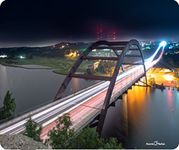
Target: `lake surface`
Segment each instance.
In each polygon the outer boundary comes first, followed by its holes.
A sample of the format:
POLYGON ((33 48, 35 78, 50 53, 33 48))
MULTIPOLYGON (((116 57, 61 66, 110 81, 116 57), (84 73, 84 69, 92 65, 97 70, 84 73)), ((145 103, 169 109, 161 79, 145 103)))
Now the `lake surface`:
POLYGON ((117 137, 121 141, 122 141, 125 148, 162 148, 160 149, 167 148, 172 149, 177 147, 179 144, 179 93, 177 90, 169 89, 168 88, 162 91, 158 89, 155 89, 136 86, 129 90, 127 95, 124 95, 123 100, 118 100, 115 107, 111 107, 109 108, 103 131, 103 137, 117 137))
MULTIPOLYGON (((32 67, 37 69, 28 69, 13 67, 8 67, 0 65, 0 107, 4 106, 3 105, 3 100, 5 95, 8 90, 11 92, 16 101, 16 114, 20 114, 24 112, 27 112, 42 105, 52 102, 58 89, 63 81, 65 77, 65 76, 53 73, 52 70, 44 69, 41 66, 42 69, 35 68, 40 66, 34 66, 32 67)), ((79 79, 72 79, 71 83, 66 91, 65 95, 69 95, 87 87, 88 87, 96 83, 97 82, 87 80, 79 79)))
MULTIPOLYGON (((179 93, 177 90, 169 89, 168 88, 162 91, 158 89, 155 89, 136 86, 129 90, 127 95, 124 95, 123 100, 118 100, 115 107, 111 107, 109 108, 103 131, 103 137, 117 137, 121 141, 122 141, 125 148, 175 148, 179 143, 179 93)), ((16 114, 22 114, 23 112, 27 112, 42 105, 49 103, 52 101, 58 89, 63 81, 65 76, 59 75, 52 72, 52 70, 44 69, 27 69, 11 67, 8 67, 0 65, 0 108, 3 104, 3 99, 7 90, 10 90, 16 100, 16 114)), ((70 85, 66 91, 66 95, 69 95, 80 90, 95 84, 95 82, 93 81, 78 79, 73 79, 70 85)))

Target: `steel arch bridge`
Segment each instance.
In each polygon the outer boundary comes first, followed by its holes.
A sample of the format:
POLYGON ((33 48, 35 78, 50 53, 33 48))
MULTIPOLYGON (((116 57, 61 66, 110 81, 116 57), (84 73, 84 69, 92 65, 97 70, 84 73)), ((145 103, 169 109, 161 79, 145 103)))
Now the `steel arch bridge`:
POLYGON ((158 48, 150 55, 153 55, 144 60, 139 42, 135 40, 132 40, 128 42, 115 42, 99 41, 91 45, 85 52, 81 54, 79 58, 71 69, 69 74, 67 75, 56 96, 55 100, 59 99, 62 96, 72 77, 88 79, 99 80, 104 80, 108 82, 99 83, 96 87, 96 85, 91 88, 83 90, 82 92, 72 96, 64 98, 41 107, 30 112, 26 113, 0 125, 0 134, 8 134, 12 135, 14 134, 21 133, 25 128, 25 124, 29 118, 30 115, 35 122, 42 124, 44 131, 41 137, 45 139, 48 135, 48 131, 50 131, 55 125, 57 118, 67 112, 69 113, 74 110, 75 114, 74 116, 77 130, 81 128, 88 124, 92 119, 96 118, 96 115, 100 114, 97 130, 100 134, 101 133, 103 126, 108 107, 110 106, 109 103, 113 102, 134 84, 142 77, 146 75, 146 71, 158 63, 161 59, 167 42, 163 41, 159 44, 158 48), (111 77, 101 76, 95 76, 91 74, 75 74, 81 63, 86 60, 93 60, 116 61, 115 69, 111 77), (89 55, 94 49, 98 50, 103 49, 107 49, 113 51, 114 55, 107 57, 102 57, 98 55, 93 57, 89 55), (92 102, 92 107, 85 109, 81 109, 82 103, 86 100, 92 102), (126 59, 134 60, 135 56, 141 61, 133 61, 128 63, 126 59), (132 65, 130 66, 124 66, 125 68, 122 74, 120 69, 126 64, 132 65), (79 116, 76 112, 75 109, 80 110, 79 116), (137 55, 131 53, 133 52, 137 52, 137 55), (86 116, 88 118, 86 121, 86 116), (129 70, 125 70, 126 68, 129 70), (98 108, 98 104, 100 107, 98 108), (101 94, 98 96, 96 95, 101 94), (92 109, 96 108, 98 109, 92 109))
POLYGON ((96 80, 108 81, 110 82, 105 98, 103 106, 101 111, 100 118, 97 130, 100 134, 103 127, 104 122, 107 111, 115 84, 118 75, 121 68, 124 72, 123 65, 143 65, 144 73, 146 81, 146 85, 147 83, 146 71, 144 57, 139 42, 134 39, 127 42, 127 41, 114 42, 102 41, 98 41, 94 43, 90 46, 82 53, 74 64, 69 73, 66 77, 58 91, 55 97, 55 100, 62 98, 63 94, 65 91, 72 78, 78 78, 96 80), (113 61, 117 62, 112 76, 110 77, 103 76, 99 76, 87 74, 77 74, 75 73, 78 69, 84 60, 96 60, 113 61), (98 50, 106 49, 111 50, 114 52, 115 56, 111 57, 89 56, 90 52, 95 49, 98 50), (130 59, 138 57, 141 61, 139 62, 135 62, 129 63, 125 62, 126 57, 130 59), (139 55, 133 54, 128 54, 131 52, 136 52, 137 50, 138 54, 139 55))

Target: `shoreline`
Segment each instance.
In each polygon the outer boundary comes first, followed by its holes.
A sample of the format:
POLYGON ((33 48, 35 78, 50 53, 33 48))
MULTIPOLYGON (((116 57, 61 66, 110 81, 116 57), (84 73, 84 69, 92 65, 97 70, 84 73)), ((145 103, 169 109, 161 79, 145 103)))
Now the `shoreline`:
MULTIPOLYGON (((4 63, 0 63, 0 65, 8 67, 23 68, 21 69, 35 70, 39 69, 42 70, 50 70, 54 73, 60 75, 68 75, 65 73, 57 72, 59 71, 52 68, 46 66, 42 67, 44 66, 40 67, 26 67, 23 65, 10 64, 4 63)), ((42 66, 40 65, 35 65, 38 66, 42 66)))

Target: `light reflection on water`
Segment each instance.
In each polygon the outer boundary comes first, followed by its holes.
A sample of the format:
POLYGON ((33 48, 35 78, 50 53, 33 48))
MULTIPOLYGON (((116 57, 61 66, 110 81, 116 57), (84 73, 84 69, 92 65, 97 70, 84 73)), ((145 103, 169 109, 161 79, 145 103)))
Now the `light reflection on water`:
POLYGON ((112 137, 110 136, 117 137, 121 141, 122 141, 125 147, 128 148, 175 148, 179 143, 179 108, 178 104, 179 98, 178 99, 179 91, 171 89, 166 89, 162 91, 158 89, 139 87, 136 86, 129 90, 127 95, 122 97, 124 99, 117 102, 115 107, 111 107, 109 108, 107 116, 104 127, 103 134, 104 137, 112 137), (154 143, 152 142, 157 141, 161 143, 165 143, 165 145, 161 145, 153 146, 146 145, 146 143, 154 143))

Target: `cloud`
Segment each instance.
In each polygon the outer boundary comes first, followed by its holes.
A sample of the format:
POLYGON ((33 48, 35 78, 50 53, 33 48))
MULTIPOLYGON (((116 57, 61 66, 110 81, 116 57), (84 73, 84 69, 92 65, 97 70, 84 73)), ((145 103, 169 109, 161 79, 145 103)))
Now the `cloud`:
POLYGON ((1 5, 1 4, 6 0, 0 0, 0 7, 1 5))

